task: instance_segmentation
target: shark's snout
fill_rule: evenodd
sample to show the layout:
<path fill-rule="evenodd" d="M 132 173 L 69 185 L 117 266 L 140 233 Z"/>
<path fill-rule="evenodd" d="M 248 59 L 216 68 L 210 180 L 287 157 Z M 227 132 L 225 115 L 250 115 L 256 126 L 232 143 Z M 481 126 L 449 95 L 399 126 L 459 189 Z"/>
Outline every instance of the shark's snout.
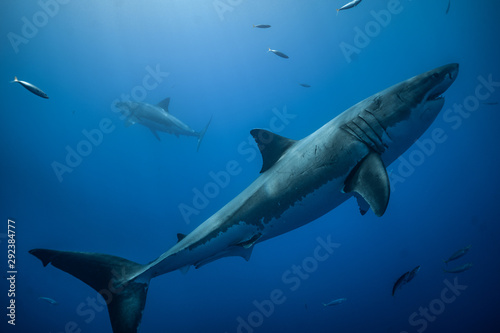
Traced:
<path fill-rule="evenodd" d="M 457 63 L 453 63 L 435 69 L 424 74 L 424 77 L 422 78 L 423 86 L 426 87 L 427 91 L 424 96 L 423 102 L 424 106 L 420 115 L 420 119 L 424 121 L 433 121 L 444 105 L 445 101 L 444 97 L 442 96 L 454 82 L 458 76 L 459 66 Z"/>
<path fill-rule="evenodd" d="M 115 107 L 116 107 L 120 109 L 126 109 L 127 107 L 126 103 L 120 101 L 115 103 Z"/>
<path fill-rule="evenodd" d="M 429 101 L 440 99 L 442 99 L 441 95 L 451 86 L 456 79 L 458 75 L 459 68 L 459 64 L 453 63 L 438 68 L 428 73 L 430 79 L 429 86 L 429 91 L 426 96 L 426 100 Z"/>

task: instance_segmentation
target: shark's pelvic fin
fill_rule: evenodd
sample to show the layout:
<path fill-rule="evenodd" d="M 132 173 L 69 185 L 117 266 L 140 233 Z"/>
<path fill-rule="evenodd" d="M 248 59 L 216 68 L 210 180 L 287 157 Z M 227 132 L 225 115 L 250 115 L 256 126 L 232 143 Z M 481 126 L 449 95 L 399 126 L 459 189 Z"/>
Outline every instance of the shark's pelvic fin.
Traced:
<path fill-rule="evenodd" d="M 157 106 L 161 108 L 168 113 L 169 111 L 168 109 L 170 101 L 170 97 L 168 97 L 166 98 L 157 104 Z"/>
<path fill-rule="evenodd" d="M 145 281 L 128 280 L 127 276 L 133 276 L 142 269 L 143 266 L 134 262 L 115 256 L 95 253 L 73 252 L 49 250 L 43 249 L 34 249 L 29 252 L 41 260 L 44 266 L 50 263 L 54 266 L 70 274 L 84 282 L 93 288 L 105 298 L 108 308 L 113 332 L 118 333 L 136 333 L 140 322 L 145 304 L 147 292 L 149 284 L 149 278 Z"/>
<path fill-rule="evenodd" d="M 346 181 L 344 191 L 345 193 L 355 192 L 361 196 L 369 205 L 376 215 L 380 217 L 384 214 L 388 204 L 390 195 L 390 185 L 387 172 L 379 154 L 374 152 L 370 152 L 356 167 Z M 363 209 L 364 204 L 360 204 L 360 209 Z"/>
<path fill-rule="evenodd" d="M 257 144 L 262 155 L 263 161 L 263 165 L 260 173 L 264 172 L 274 165 L 280 158 L 296 141 L 285 137 L 280 136 L 269 131 L 262 129 L 253 129 L 250 133 L 254 138 Z"/>
<path fill-rule="evenodd" d="M 124 124 L 126 128 L 127 128 L 135 124 L 135 122 L 129 118 L 125 120 Z"/>
<path fill-rule="evenodd" d="M 178 270 L 183 274 L 184 274 L 184 275 L 188 273 L 189 270 L 191 265 L 187 265 L 182 267 Z"/>
<path fill-rule="evenodd" d="M 244 258 L 247 262 L 250 258 L 253 250 L 253 247 L 246 248 L 242 246 L 237 245 L 235 246 L 231 246 L 213 256 L 204 259 L 194 264 L 195 268 L 197 269 L 207 264 L 217 260 L 221 258 L 238 256 Z"/>
<path fill-rule="evenodd" d="M 157 131 L 150 128 L 149 128 L 150 130 L 157 139 L 159 141 L 161 141 L 160 137 L 157 132 Z"/>
<path fill-rule="evenodd" d="M 262 234 L 261 233 L 257 233 L 247 240 L 245 240 L 237 244 L 236 245 L 240 246 L 246 249 L 251 248 L 262 236 Z"/>

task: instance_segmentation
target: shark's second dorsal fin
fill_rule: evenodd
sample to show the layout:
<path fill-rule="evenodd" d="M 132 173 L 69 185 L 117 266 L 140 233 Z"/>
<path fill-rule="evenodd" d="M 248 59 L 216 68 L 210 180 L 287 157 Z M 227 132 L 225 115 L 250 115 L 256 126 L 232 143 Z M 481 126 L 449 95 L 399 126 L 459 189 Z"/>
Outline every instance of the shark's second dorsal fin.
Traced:
<path fill-rule="evenodd" d="M 294 140 L 283 137 L 266 130 L 262 129 L 253 129 L 250 133 L 254 138 L 257 144 L 262 155 L 263 161 L 263 165 L 260 173 L 264 172 L 274 165 L 280 158 L 296 141 Z"/>
<path fill-rule="evenodd" d="M 178 238 L 177 242 L 179 242 L 186 237 L 186 235 L 181 233 L 177 233 L 177 240 Z"/>
<path fill-rule="evenodd" d="M 371 151 L 355 168 L 345 182 L 344 192 L 348 193 L 353 192 L 362 197 L 369 205 L 375 214 L 380 217 L 384 214 L 389 201 L 390 191 L 390 184 L 386 169 L 382 160 L 379 154 Z M 363 200 L 359 200 L 361 214 L 366 209 Z"/>
<path fill-rule="evenodd" d="M 168 97 L 166 98 L 157 104 L 157 106 L 161 108 L 168 113 L 169 111 L 168 109 L 170 101 L 170 97 Z"/>

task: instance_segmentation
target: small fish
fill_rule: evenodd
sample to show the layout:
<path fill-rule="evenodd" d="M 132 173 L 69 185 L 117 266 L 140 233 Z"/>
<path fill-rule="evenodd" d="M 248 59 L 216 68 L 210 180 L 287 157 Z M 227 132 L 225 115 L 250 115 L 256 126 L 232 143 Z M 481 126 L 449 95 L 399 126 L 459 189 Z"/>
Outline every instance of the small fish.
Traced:
<path fill-rule="evenodd" d="M 337 14 L 340 10 L 344 10 L 352 8 L 360 4 L 362 0 L 354 0 L 346 4 L 340 8 L 337 9 Z"/>
<path fill-rule="evenodd" d="M 344 298 L 341 298 L 337 299 L 325 304 L 325 303 L 322 304 L 326 307 L 327 306 L 332 306 L 340 304 L 346 301 L 348 299 Z"/>
<path fill-rule="evenodd" d="M 451 0 L 449 0 L 448 3 L 446 11 L 446 14 L 448 14 L 450 9 L 451 4 Z"/>
<path fill-rule="evenodd" d="M 271 26 L 272 25 L 260 24 L 258 25 L 253 25 L 254 28 L 270 28 Z"/>
<path fill-rule="evenodd" d="M 451 261 L 455 260 L 462 257 L 463 256 L 470 250 L 471 246 L 472 245 L 469 245 L 457 251 L 450 256 L 447 260 L 443 260 L 444 263 L 446 264 Z"/>
<path fill-rule="evenodd" d="M 311 86 L 309 84 L 303 83 L 299 83 L 299 85 L 306 88 L 310 88 Z"/>
<path fill-rule="evenodd" d="M 50 298 L 46 297 L 39 297 L 38 299 L 42 301 L 44 301 L 50 304 L 55 305 L 56 305 L 60 304 L 56 301 Z"/>
<path fill-rule="evenodd" d="M 272 52 L 277 55 L 283 58 L 288 59 L 289 57 L 285 54 L 281 52 L 276 50 L 272 50 L 270 47 L 268 52 Z"/>
<path fill-rule="evenodd" d="M 19 83 L 25 88 L 31 92 L 43 98 L 47 99 L 49 98 L 47 94 L 37 87 L 30 83 L 23 81 L 18 80 L 16 76 L 15 76 L 14 80 L 10 82 L 12 83 L 16 82 Z"/>
<path fill-rule="evenodd" d="M 463 265 L 449 270 L 443 269 L 444 272 L 449 273 L 460 273 L 465 271 L 469 269 L 473 266 L 472 263 L 467 263 Z"/>
<path fill-rule="evenodd" d="M 399 277 L 397 281 L 395 283 L 392 290 L 393 297 L 396 291 L 396 290 L 400 288 L 405 284 L 411 281 L 416 275 L 419 271 L 420 269 L 420 265 L 419 265 L 412 270 L 403 274 L 403 275 Z"/>
<path fill-rule="evenodd" d="M 420 265 L 416 267 L 411 271 L 410 271 L 406 279 L 406 283 L 410 282 L 416 275 L 419 271 L 421 266 Z"/>

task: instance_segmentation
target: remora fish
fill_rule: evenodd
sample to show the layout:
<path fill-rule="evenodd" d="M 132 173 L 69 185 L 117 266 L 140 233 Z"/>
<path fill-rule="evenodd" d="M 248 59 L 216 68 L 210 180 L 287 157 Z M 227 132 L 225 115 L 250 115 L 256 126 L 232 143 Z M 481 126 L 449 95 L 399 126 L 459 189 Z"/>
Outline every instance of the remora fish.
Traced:
<path fill-rule="evenodd" d="M 169 113 L 168 107 L 170 102 L 170 98 L 167 98 L 156 105 L 147 104 L 147 103 L 129 101 L 116 103 L 116 107 L 120 109 L 123 115 L 127 117 L 126 122 L 126 126 L 129 126 L 138 123 L 149 128 L 155 137 L 160 141 L 160 138 L 157 132 L 158 131 L 164 132 L 176 135 L 193 136 L 198 138 L 197 150 L 198 151 L 202 140 L 211 121 L 211 119 L 202 131 L 197 132 Z"/>
<path fill-rule="evenodd" d="M 16 82 L 19 83 L 25 88 L 34 94 L 46 99 L 48 99 L 49 98 L 47 94 L 40 89 L 34 85 L 30 83 L 24 81 L 18 80 L 16 76 L 15 76 L 14 80 L 10 82 L 12 83 Z"/>
<path fill-rule="evenodd" d="M 463 265 L 452 269 L 443 269 L 444 272 L 449 273 L 460 273 L 465 271 L 469 269 L 473 266 L 472 263 L 467 263 Z"/>
<path fill-rule="evenodd" d="M 150 280 L 154 277 L 191 266 L 200 267 L 223 257 L 240 256 L 249 261 L 254 245 L 300 227 L 322 216 L 353 196 L 357 196 L 358 202 L 370 207 L 377 216 L 382 216 L 388 206 L 390 186 L 385 166 L 393 162 L 413 144 L 430 126 L 444 105 L 444 98 L 440 97 L 455 80 L 458 74 L 458 64 L 449 64 L 411 78 L 376 94 L 358 103 L 342 113 L 308 136 L 298 141 L 285 138 L 262 129 L 255 129 L 251 131 L 259 146 L 263 159 L 263 166 L 259 177 L 237 196 L 186 236 L 180 234 L 176 244 L 152 262 L 143 265 L 115 256 L 97 253 L 61 251 L 46 249 L 33 249 L 29 251 L 46 266 L 50 264 L 78 278 L 97 291 L 105 294 L 112 327 L 115 333 L 135 333 L 142 317 Z"/>
<path fill-rule="evenodd" d="M 352 8 L 358 5 L 359 5 L 362 0 L 354 0 L 346 4 L 340 8 L 337 9 L 337 14 L 340 10 L 344 10 Z"/>
<path fill-rule="evenodd" d="M 38 299 L 42 301 L 44 301 L 53 305 L 57 305 L 60 304 L 56 301 L 50 298 L 46 297 L 39 297 Z"/>
<path fill-rule="evenodd" d="M 303 83 L 299 83 L 299 85 L 306 88 L 310 88 L 311 86 L 309 84 Z"/>
<path fill-rule="evenodd" d="M 285 54 L 281 52 L 276 50 L 271 50 L 273 49 L 269 48 L 268 52 L 271 52 L 283 58 L 288 59 L 289 57 Z"/>
<path fill-rule="evenodd" d="M 337 299 L 327 303 L 323 303 L 323 304 L 325 307 L 328 306 L 332 306 L 340 304 L 346 301 L 348 299 L 344 298 L 341 298 Z"/>
<path fill-rule="evenodd" d="M 451 255 L 448 259 L 444 260 L 442 261 L 447 264 L 449 262 L 457 259 L 462 257 L 463 256 L 470 250 L 471 246 L 472 245 L 469 245 L 457 251 Z"/>
<path fill-rule="evenodd" d="M 258 25 L 253 25 L 254 28 L 270 28 L 271 26 L 272 25 L 260 24 Z"/>
<path fill-rule="evenodd" d="M 395 283 L 392 290 L 392 296 L 394 296 L 396 290 L 400 288 L 405 284 L 406 284 L 412 280 L 420 270 L 420 265 L 419 265 L 412 270 L 403 274 L 403 275 L 399 277 L 397 281 Z"/>

